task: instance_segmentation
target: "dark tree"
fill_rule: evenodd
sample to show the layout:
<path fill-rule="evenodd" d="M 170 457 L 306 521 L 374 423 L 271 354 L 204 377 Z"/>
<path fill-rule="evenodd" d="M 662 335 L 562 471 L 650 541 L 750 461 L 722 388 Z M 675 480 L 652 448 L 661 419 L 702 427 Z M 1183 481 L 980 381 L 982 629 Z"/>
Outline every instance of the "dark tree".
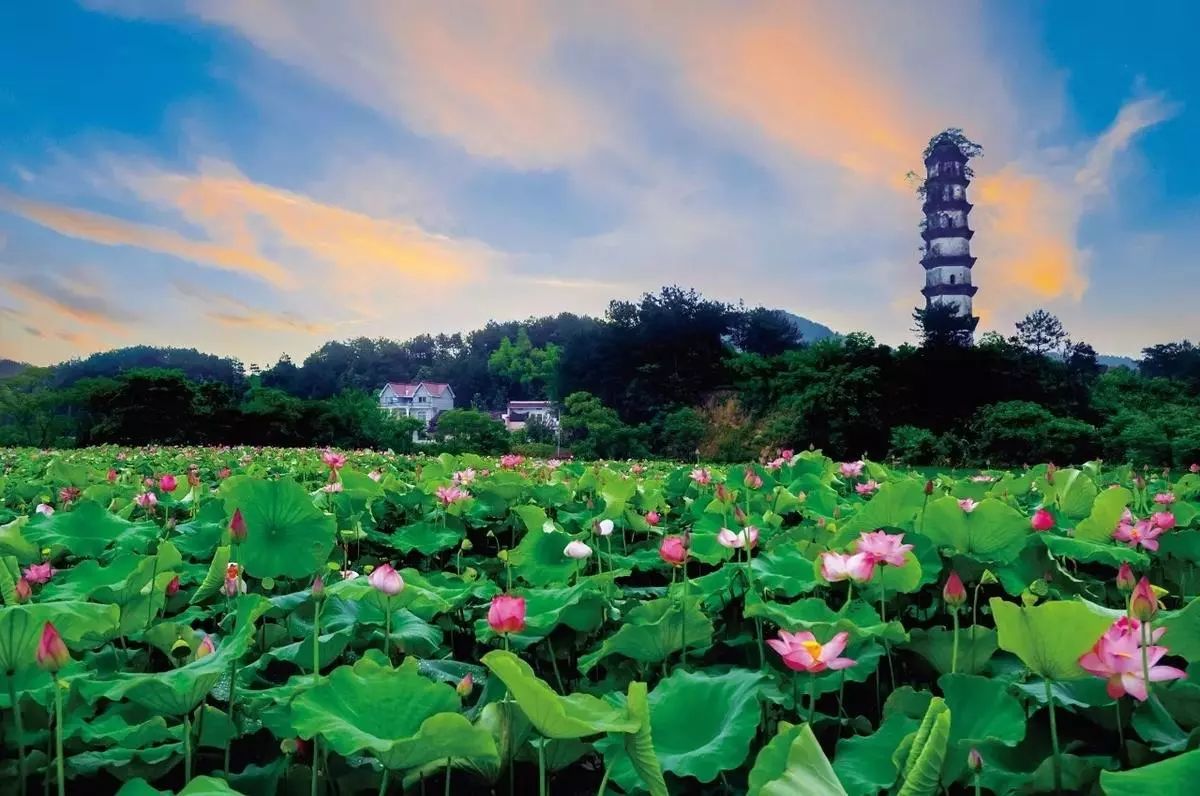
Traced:
<path fill-rule="evenodd" d="M 920 338 L 922 347 L 930 348 L 949 347 L 968 347 L 972 345 L 974 331 L 978 323 L 978 317 L 960 314 L 954 305 L 935 303 L 924 309 L 916 308 L 913 313 L 914 326 L 912 330 Z"/>
<path fill-rule="evenodd" d="M 741 313 L 742 317 L 733 334 L 734 343 L 741 351 L 768 356 L 772 356 L 803 345 L 803 336 L 792 319 L 786 312 L 758 307 Z"/>
<path fill-rule="evenodd" d="M 1068 336 L 1060 320 L 1042 308 L 1028 314 L 1021 320 L 1016 323 L 1016 333 L 1014 341 L 1023 348 L 1035 354 L 1044 355 L 1064 348 L 1068 343 Z"/>
<path fill-rule="evenodd" d="M 1187 340 L 1157 345 L 1142 349 L 1143 357 L 1139 364 L 1139 370 L 1143 376 L 1176 379 L 1188 383 L 1194 391 L 1200 391 L 1200 347 Z"/>

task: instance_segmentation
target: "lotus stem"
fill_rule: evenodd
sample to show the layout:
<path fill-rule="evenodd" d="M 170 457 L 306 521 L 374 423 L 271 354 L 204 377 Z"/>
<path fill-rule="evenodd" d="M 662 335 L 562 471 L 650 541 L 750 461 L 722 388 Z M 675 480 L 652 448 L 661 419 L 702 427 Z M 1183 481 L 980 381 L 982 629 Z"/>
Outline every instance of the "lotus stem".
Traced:
<path fill-rule="evenodd" d="M 557 664 L 556 655 L 549 634 L 545 638 L 547 645 L 550 659 L 553 671 L 560 691 L 563 695 L 567 695 Z"/>
<path fill-rule="evenodd" d="M 1142 636 L 1141 655 L 1144 681 L 1148 700 L 1152 697 L 1152 686 L 1149 673 L 1148 651 L 1148 647 L 1151 642 L 1150 620 L 1146 619 L 1141 625 Z"/>
<path fill-rule="evenodd" d="M 447 757 L 446 761 L 445 770 L 444 796 L 450 796 L 451 792 L 451 786 L 452 758 Z"/>
<path fill-rule="evenodd" d="M 690 581 L 686 570 L 688 562 L 684 561 L 682 570 L 683 584 L 683 592 L 681 618 L 681 666 L 686 667 L 687 661 L 687 643 L 686 632 L 687 612 L 689 593 Z"/>
<path fill-rule="evenodd" d="M 18 775 L 20 796 L 27 796 L 27 787 L 25 775 L 25 764 L 26 760 L 23 721 L 14 683 L 14 677 L 7 677 L 7 682 L 9 698 L 14 720 L 18 750 Z"/>
<path fill-rule="evenodd" d="M 230 720 L 233 730 L 226 742 L 224 753 L 224 770 L 227 778 L 231 772 L 230 767 L 232 742 L 237 730 L 237 725 L 235 715 L 236 691 L 237 663 L 235 659 L 230 665 L 230 686 L 228 710 Z"/>
<path fill-rule="evenodd" d="M 157 570 L 158 562 L 157 547 L 156 545 L 152 560 L 152 573 L 149 585 L 147 615 L 145 631 L 149 630 L 155 614 L 154 603 L 155 582 L 157 577 Z"/>
<path fill-rule="evenodd" d="M 391 597 L 389 594 L 386 599 L 385 618 L 385 628 L 384 651 L 385 658 L 387 658 L 390 665 L 390 635 L 392 611 L 391 608 Z"/>
<path fill-rule="evenodd" d="M 1123 727 L 1121 705 L 1119 697 L 1114 703 L 1116 711 L 1116 722 L 1119 744 L 1119 748 L 1118 757 L 1119 761 L 1124 761 L 1125 755 L 1125 744 L 1123 732 Z"/>
<path fill-rule="evenodd" d="M 817 696 L 816 693 L 816 678 L 815 674 L 809 674 L 809 710 L 807 722 L 812 727 L 815 717 L 816 708 L 815 708 Z"/>
<path fill-rule="evenodd" d="M 320 683 L 319 671 L 320 667 L 319 647 L 321 607 L 321 602 L 317 599 L 314 603 L 313 641 L 313 683 L 314 687 Z M 318 796 L 319 772 L 318 756 L 320 735 L 313 735 L 311 755 L 311 771 L 310 792 L 311 796 Z"/>
<path fill-rule="evenodd" d="M 192 733 L 191 716 L 190 711 L 184 715 L 184 745 L 185 767 L 185 785 L 192 780 Z"/>
<path fill-rule="evenodd" d="M 611 765 L 606 765 L 604 769 L 603 776 L 597 792 L 597 796 L 605 796 L 606 791 L 611 771 Z"/>
<path fill-rule="evenodd" d="M 895 690 L 896 684 L 894 666 L 890 646 L 890 641 L 885 637 L 883 640 L 888 666 L 890 681 L 892 690 Z M 880 594 L 880 612 L 881 622 L 886 625 L 886 588 L 881 587 Z M 876 679 L 877 685 L 879 679 L 877 675 Z"/>
<path fill-rule="evenodd" d="M 959 619 L 957 610 L 952 610 L 953 631 L 952 642 L 952 663 L 951 674 L 955 674 L 957 671 L 959 633 Z"/>
<path fill-rule="evenodd" d="M 51 675 L 55 699 L 55 752 L 58 796 L 65 796 L 65 780 L 63 746 L 63 724 L 62 689 L 56 675 Z"/>
<path fill-rule="evenodd" d="M 390 773 L 390 769 L 384 767 L 379 790 L 379 796 L 385 796 L 387 792 L 389 783 Z"/>
<path fill-rule="evenodd" d="M 542 738 L 538 746 L 539 788 L 539 796 L 546 796 L 546 783 L 545 764 L 544 747 L 546 739 Z"/>
<path fill-rule="evenodd" d="M 1049 711 L 1053 762 L 1053 770 L 1055 789 L 1056 794 L 1062 794 L 1062 772 L 1054 700 L 1050 679 L 1045 679 L 1045 690 Z"/>

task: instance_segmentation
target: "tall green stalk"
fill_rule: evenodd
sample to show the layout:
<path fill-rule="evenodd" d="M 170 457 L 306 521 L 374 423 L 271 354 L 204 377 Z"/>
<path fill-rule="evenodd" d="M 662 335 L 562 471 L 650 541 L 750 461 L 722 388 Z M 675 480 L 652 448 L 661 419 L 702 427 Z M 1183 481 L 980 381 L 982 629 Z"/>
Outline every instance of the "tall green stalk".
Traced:
<path fill-rule="evenodd" d="M 809 674 L 809 710 L 807 722 L 810 726 L 813 724 L 815 716 L 816 694 L 816 678 L 814 674 Z"/>
<path fill-rule="evenodd" d="M 191 714 L 190 711 L 184 715 L 184 742 L 185 764 L 185 784 L 191 781 L 193 768 L 192 733 Z"/>
<path fill-rule="evenodd" d="M 957 673 L 957 667 L 959 643 L 959 619 L 957 609 L 952 609 L 953 632 L 952 641 L 952 665 L 951 674 Z"/>
<path fill-rule="evenodd" d="M 690 581 L 686 569 L 687 565 L 685 560 L 682 567 L 683 585 L 682 612 L 681 613 L 681 666 L 686 667 L 687 661 L 687 645 L 686 628 Z"/>
<path fill-rule="evenodd" d="M 546 739 L 542 738 L 538 746 L 539 787 L 539 796 L 546 796 L 546 780 L 545 765 L 544 746 Z"/>
<path fill-rule="evenodd" d="M 315 688 L 320 683 L 320 667 L 319 644 L 320 628 L 321 604 L 320 600 L 314 600 L 313 645 L 313 684 Z M 319 773 L 318 756 L 320 735 L 313 735 L 311 754 L 311 771 L 310 792 L 311 796 L 317 796 L 318 791 Z"/>
<path fill-rule="evenodd" d="M 15 689 L 14 677 L 7 677 L 7 682 L 11 708 L 12 708 L 18 748 L 18 775 L 20 796 L 27 796 L 27 786 L 25 774 L 26 766 L 26 758 L 23 723 L 23 719 Z"/>
<path fill-rule="evenodd" d="M 57 790 L 58 796 L 65 796 L 65 778 L 64 767 L 62 690 L 56 675 L 52 674 L 52 685 L 55 697 L 55 750 L 57 781 Z"/>
<path fill-rule="evenodd" d="M 1057 730 L 1056 715 L 1051 680 L 1045 679 L 1045 690 L 1049 711 L 1052 747 L 1053 759 L 1053 770 L 1055 789 L 1056 794 L 1062 794 L 1062 772 L 1060 751 Z"/>
<path fill-rule="evenodd" d="M 390 637 L 392 613 L 391 606 L 391 594 L 386 597 L 385 618 L 385 629 L 384 654 L 390 664 Z"/>

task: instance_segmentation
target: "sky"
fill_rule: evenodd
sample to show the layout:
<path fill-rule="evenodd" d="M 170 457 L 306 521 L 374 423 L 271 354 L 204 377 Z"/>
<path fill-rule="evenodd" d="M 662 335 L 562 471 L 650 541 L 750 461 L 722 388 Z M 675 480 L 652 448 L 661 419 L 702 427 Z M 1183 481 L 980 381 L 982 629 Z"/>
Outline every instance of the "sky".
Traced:
<path fill-rule="evenodd" d="M 0 356 L 43 364 L 133 344 L 187 346 L 268 366 L 285 353 L 299 360 L 328 340 L 360 336 L 402 338 L 566 311 L 602 315 L 608 302 L 679 283 L 719 299 L 786 309 L 843 331 L 862 330 L 892 345 L 911 339 L 911 310 L 922 303 L 918 200 L 908 179 L 932 134 L 956 126 L 985 148 L 969 190 L 980 328 L 1011 333 L 1014 320 L 1041 306 L 1060 316 L 1072 337 L 1115 355 L 1200 333 L 1200 80 L 1193 32 L 1200 26 L 1200 5 L 1181 0 L 1132 5 L 1122 0 L 970 2 L 676 2 L 517 0 L 478 2 L 244 0 L 46 0 L 0 7 Z"/>

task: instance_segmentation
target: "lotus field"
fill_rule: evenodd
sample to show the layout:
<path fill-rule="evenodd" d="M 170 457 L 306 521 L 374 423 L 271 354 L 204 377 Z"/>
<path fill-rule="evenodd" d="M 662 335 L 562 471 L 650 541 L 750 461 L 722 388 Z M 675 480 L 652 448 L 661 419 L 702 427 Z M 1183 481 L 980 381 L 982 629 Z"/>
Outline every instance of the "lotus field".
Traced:
<path fill-rule="evenodd" d="M 157 793 L 836 794 L 1034 793 L 1182 794 L 1200 778 L 1200 574 L 1200 475 L 1087 465 L 951 475 L 783 451 L 771 461 L 726 467 L 624 462 L 567 462 L 285 449 L 89 449 L 70 452 L 0 450 L 0 794 Z"/>

